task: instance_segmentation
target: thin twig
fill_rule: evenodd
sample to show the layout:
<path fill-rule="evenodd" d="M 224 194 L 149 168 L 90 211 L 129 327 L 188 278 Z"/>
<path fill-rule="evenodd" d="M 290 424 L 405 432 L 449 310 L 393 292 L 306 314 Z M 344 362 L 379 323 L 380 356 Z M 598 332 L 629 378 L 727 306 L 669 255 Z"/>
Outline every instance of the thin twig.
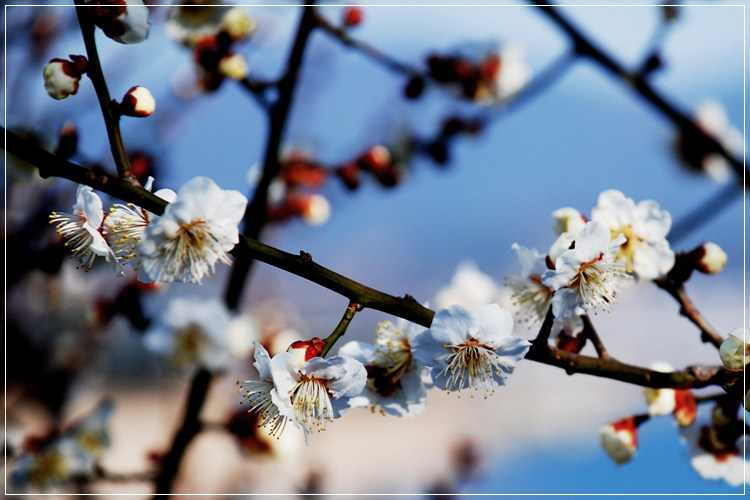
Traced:
<path fill-rule="evenodd" d="M 598 334 L 591 321 L 589 316 L 587 314 L 582 316 L 584 327 L 584 334 L 587 338 L 591 340 L 599 357 L 602 358 L 608 358 L 610 357 Z"/>
<path fill-rule="evenodd" d="M 663 279 L 654 280 L 656 285 L 665 290 L 680 304 L 680 314 L 688 319 L 700 329 L 702 341 L 711 343 L 718 348 L 724 340 L 722 336 L 715 330 L 701 314 L 688 296 L 683 285 L 675 285 L 667 280 Z"/>
<path fill-rule="evenodd" d="M 670 231 L 668 239 L 672 245 L 677 242 L 709 221 L 727 208 L 738 199 L 740 199 L 743 192 L 742 188 L 733 183 L 730 183 L 723 186 L 707 200 L 691 210 L 690 212 L 674 223 Z"/>
<path fill-rule="evenodd" d="M 355 314 L 363 308 L 360 303 L 350 302 L 344 314 L 332 333 L 324 340 L 325 344 L 320 354 L 321 357 L 325 357 L 339 338 L 343 336 Z"/>
<path fill-rule="evenodd" d="M 82 33 L 88 61 L 87 68 L 87 74 L 92 82 L 97 96 L 104 120 L 111 151 L 120 178 L 131 180 L 132 176 L 131 168 L 125 151 L 119 126 L 119 115 L 115 114 L 98 55 L 95 38 L 95 26 L 88 18 L 88 12 L 84 0 L 75 0 L 77 14 Z"/>

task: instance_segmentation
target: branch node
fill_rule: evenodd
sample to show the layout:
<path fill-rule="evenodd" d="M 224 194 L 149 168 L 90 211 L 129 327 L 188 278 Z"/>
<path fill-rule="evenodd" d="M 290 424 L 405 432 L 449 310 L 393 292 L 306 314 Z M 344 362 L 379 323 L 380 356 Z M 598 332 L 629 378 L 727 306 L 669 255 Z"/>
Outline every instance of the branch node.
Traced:
<path fill-rule="evenodd" d="M 302 262 L 307 264 L 312 262 L 312 258 L 311 254 L 301 250 L 300 253 L 300 258 Z"/>

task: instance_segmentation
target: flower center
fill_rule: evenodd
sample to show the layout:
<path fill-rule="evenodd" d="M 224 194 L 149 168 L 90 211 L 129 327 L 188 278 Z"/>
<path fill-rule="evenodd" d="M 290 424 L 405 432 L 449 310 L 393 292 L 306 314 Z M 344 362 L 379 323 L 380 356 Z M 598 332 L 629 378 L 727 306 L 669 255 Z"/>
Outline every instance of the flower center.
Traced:
<path fill-rule="evenodd" d="M 291 400 L 298 420 L 308 433 L 312 427 L 316 427 L 318 431 L 323 431 L 328 421 L 333 421 L 333 410 L 327 388 L 324 380 L 319 379 L 302 374 L 291 393 Z"/>
<path fill-rule="evenodd" d="M 273 382 L 262 380 L 258 381 L 252 380 L 248 380 L 241 384 L 237 381 L 240 386 L 238 393 L 242 394 L 243 399 L 247 400 L 251 406 L 247 411 L 257 413 L 260 417 L 261 421 L 258 425 L 258 427 L 269 425 L 269 434 L 278 439 L 285 427 L 288 419 L 280 413 L 278 408 L 272 399 L 271 392 L 274 388 Z"/>
<path fill-rule="evenodd" d="M 472 387 L 477 390 L 482 389 L 485 393 L 485 399 L 487 394 L 494 394 L 494 377 L 510 373 L 509 367 L 505 365 L 491 347 L 481 343 L 471 336 L 465 343 L 454 345 L 446 343 L 445 348 L 450 348 L 452 352 L 439 358 L 445 361 L 446 367 L 441 371 L 441 375 L 447 378 L 446 390 L 460 390 L 468 387 Z"/>
<path fill-rule="evenodd" d="M 181 367 L 195 363 L 200 357 L 201 353 L 208 343 L 208 341 L 202 328 L 195 323 L 191 323 L 175 332 L 176 342 L 173 354 L 173 360 L 176 365 Z"/>
<path fill-rule="evenodd" d="M 59 452 L 55 451 L 48 451 L 37 457 L 35 464 L 27 473 L 28 478 L 31 483 L 37 485 L 43 485 L 49 483 L 62 481 L 66 479 L 68 471 L 65 462 Z"/>

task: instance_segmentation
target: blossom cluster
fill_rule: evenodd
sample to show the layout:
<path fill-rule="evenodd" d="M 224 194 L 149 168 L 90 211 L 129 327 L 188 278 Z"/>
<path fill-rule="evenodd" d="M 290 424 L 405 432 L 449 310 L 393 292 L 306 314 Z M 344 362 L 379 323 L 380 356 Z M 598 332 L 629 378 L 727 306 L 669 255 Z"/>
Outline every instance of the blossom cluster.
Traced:
<path fill-rule="evenodd" d="M 212 180 L 205 177 L 196 177 L 185 184 L 176 193 L 166 188 L 153 193 L 169 203 L 161 217 L 137 206 L 116 204 L 105 215 L 101 198 L 88 186 L 78 186 L 73 213 L 52 213 L 49 221 L 57 225 L 57 230 L 85 268 L 90 268 L 97 256 L 105 257 L 117 275 L 123 275 L 122 265 L 127 262 L 133 266 L 140 281 L 145 283 L 177 281 L 199 283 L 206 277 L 213 274 L 217 262 L 231 263 L 228 253 L 239 241 L 238 225 L 244 216 L 247 200 L 240 192 L 220 189 Z M 151 179 L 146 187 L 150 189 Z"/>
<path fill-rule="evenodd" d="M 558 339 L 558 344 L 579 345 L 574 340 L 583 327 L 581 316 L 599 308 L 610 309 L 632 280 L 651 280 L 663 276 L 671 270 L 675 263 L 675 255 L 666 238 L 671 226 L 671 216 L 650 199 L 636 203 L 618 190 L 608 190 L 601 193 L 589 219 L 570 206 L 552 212 L 555 219 L 554 229 L 558 237 L 546 254 L 514 244 L 521 266 L 521 273 L 506 280 L 522 318 L 533 323 L 541 323 L 550 309 L 555 321 L 553 333 Z"/>
<path fill-rule="evenodd" d="M 387 321 L 379 323 L 374 344 L 352 341 L 342 346 L 337 356 L 326 358 L 321 356 L 327 342 L 316 337 L 309 341 L 295 341 L 288 350 L 271 357 L 261 344 L 255 343 L 255 365 L 260 379 L 239 381 L 241 397 L 250 405 L 249 411 L 258 413 L 260 425 L 269 427 L 272 435 L 278 436 L 289 422 L 304 430 L 306 438 L 315 430 L 324 430 L 328 422 L 340 417 L 348 408 L 379 407 L 382 412 L 402 417 L 414 417 L 425 409 L 426 389 L 433 386 L 448 391 L 474 390 L 489 395 L 506 382 L 531 345 L 527 340 L 512 336 L 513 322 L 511 313 L 494 303 L 471 311 L 457 304 L 436 312 L 429 330 L 404 321 L 397 326 Z"/>

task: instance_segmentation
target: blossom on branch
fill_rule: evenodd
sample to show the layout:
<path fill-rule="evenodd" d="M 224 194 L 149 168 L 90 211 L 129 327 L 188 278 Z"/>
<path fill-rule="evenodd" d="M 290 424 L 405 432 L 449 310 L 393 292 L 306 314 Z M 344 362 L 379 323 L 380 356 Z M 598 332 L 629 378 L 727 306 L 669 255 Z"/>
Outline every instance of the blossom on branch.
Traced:
<path fill-rule="evenodd" d="M 746 343 L 750 333 L 746 328 L 740 327 L 731 331 L 726 339 L 722 343 L 720 347 L 720 356 L 723 364 L 729 370 L 743 370 L 750 360 L 750 344 Z"/>
<path fill-rule="evenodd" d="M 411 344 L 417 334 L 425 329 L 403 319 L 397 326 L 388 321 L 379 322 L 374 343 L 351 341 L 340 348 L 339 355 L 356 359 L 365 365 L 368 379 L 364 391 L 358 396 L 351 399 L 349 404 L 353 407 L 369 407 L 380 406 L 384 412 L 401 417 L 411 417 L 421 414 L 425 407 L 426 397 L 425 379 L 429 379 L 428 370 L 415 359 L 411 351 Z"/>
<path fill-rule="evenodd" d="M 441 309 L 456 304 L 471 309 L 477 308 L 488 303 L 500 301 L 500 289 L 492 278 L 480 271 L 475 263 L 471 261 L 464 261 L 459 264 L 449 285 L 440 289 L 437 293 L 434 300 L 436 307 Z"/>
<path fill-rule="evenodd" d="M 86 73 L 87 65 L 87 61 L 84 56 L 76 55 L 71 55 L 69 60 L 54 58 L 43 68 L 43 74 L 47 93 L 54 99 L 60 100 L 77 93 L 82 75 Z"/>
<path fill-rule="evenodd" d="M 436 386 L 447 391 L 467 389 L 482 390 L 486 395 L 494 393 L 495 388 L 504 385 L 514 369 L 517 362 L 523 358 L 531 345 L 527 340 L 512 336 L 513 320 L 510 312 L 501 308 L 496 304 L 489 304 L 481 307 L 472 312 L 459 305 L 454 305 L 436 312 L 430 328 L 418 334 L 412 342 L 412 353 L 417 360 L 424 365 L 431 368 L 431 375 Z"/>
<path fill-rule="evenodd" d="M 621 233 L 627 238 L 620 247 L 617 258 L 628 266 L 635 274 L 637 278 L 649 280 L 665 275 L 675 264 L 675 256 L 666 238 L 671 226 L 671 216 L 667 211 L 661 210 L 655 201 L 647 200 L 636 203 L 618 190 L 606 190 L 600 194 L 597 205 L 592 210 L 591 219 L 605 224 L 610 228 L 613 240 Z"/>
<path fill-rule="evenodd" d="M 78 258 L 82 266 L 89 269 L 97 256 L 104 256 L 118 277 L 124 275 L 115 253 L 110 247 L 101 232 L 104 215 L 102 200 L 93 190 L 90 186 L 79 185 L 76 194 L 76 202 L 73 207 L 74 214 L 53 212 L 50 216 L 50 223 L 57 224 L 57 232 L 65 238 L 65 245 L 71 247 L 74 256 Z"/>
<path fill-rule="evenodd" d="M 621 246 L 626 240 L 622 233 L 610 242 L 610 229 L 600 222 L 589 222 L 575 237 L 571 248 L 562 252 L 554 261 L 554 269 L 547 270 L 542 276 L 542 283 L 555 291 L 551 303 L 555 319 L 560 320 L 571 316 L 585 314 L 588 309 L 601 306 L 610 306 L 615 302 L 617 293 L 621 291 L 626 280 L 630 277 L 624 264 L 615 259 Z"/>
<path fill-rule="evenodd" d="M 537 249 L 530 249 L 514 243 L 511 248 L 516 251 L 521 267 L 520 275 L 507 277 L 504 284 L 512 290 L 513 305 L 518 307 L 519 311 L 518 315 L 521 321 L 526 321 L 532 324 L 541 324 L 549 309 L 554 291 L 542 283 L 541 277 L 547 269 L 544 256 L 538 253 Z"/>
<path fill-rule="evenodd" d="M 247 199 L 237 191 L 220 189 L 212 180 L 205 177 L 196 177 L 178 189 L 176 201 L 167 206 L 162 216 L 156 217 L 148 224 L 136 249 L 140 258 L 138 263 L 139 279 L 145 282 L 165 282 L 178 281 L 200 283 L 204 277 L 213 274 L 217 262 L 230 263 L 228 252 L 239 242 L 238 225 L 244 215 Z"/>
<path fill-rule="evenodd" d="M 149 9 L 144 5 L 142 0 L 90 0 L 87 4 L 87 11 L 96 25 L 110 38 L 122 44 L 135 44 L 143 42 L 148 36 L 151 23 Z"/>
<path fill-rule="evenodd" d="M 117 111 L 121 116 L 144 117 L 150 116 L 155 111 L 155 101 L 151 93 L 147 88 L 140 86 L 134 86 L 129 89 L 123 97 L 122 102 L 116 104 Z"/>

